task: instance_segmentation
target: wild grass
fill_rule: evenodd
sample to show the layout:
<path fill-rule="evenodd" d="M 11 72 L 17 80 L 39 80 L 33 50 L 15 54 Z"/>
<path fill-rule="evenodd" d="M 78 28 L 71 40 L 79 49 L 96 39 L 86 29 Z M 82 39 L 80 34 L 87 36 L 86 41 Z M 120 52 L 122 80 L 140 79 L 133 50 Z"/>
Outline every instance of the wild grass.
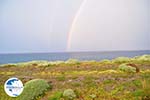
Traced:
<path fill-rule="evenodd" d="M 132 57 L 134 58 L 121 57 L 111 60 L 106 59 L 101 61 L 79 61 L 75 59 L 70 59 L 66 61 L 57 61 L 53 62 L 45 61 L 35 61 L 23 63 L 1 65 L 0 70 L 0 100 L 18 100 L 16 99 L 25 100 L 66 100 L 71 98 L 73 100 L 150 100 L 150 73 L 150 55 L 142 55 L 144 56 Z M 25 86 L 23 93 L 17 98 L 12 98 L 6 95 L 3 86 L 5 81 L 11 77 L 17 77 L 22 80 Z M 135 69 L 131 66 L 126 66 L 129 64 L 135 64 L 141 71 L 135 73 Z M 64 94 L 64 91 L 70 89 L 75 96 L 71 96 L 71 95 L 67 93 L 67 98 Z M 53 87 L 52 89 L 47 89 L 49 85 Z M 38 78 L 40 80 L 34 80 Z"/>

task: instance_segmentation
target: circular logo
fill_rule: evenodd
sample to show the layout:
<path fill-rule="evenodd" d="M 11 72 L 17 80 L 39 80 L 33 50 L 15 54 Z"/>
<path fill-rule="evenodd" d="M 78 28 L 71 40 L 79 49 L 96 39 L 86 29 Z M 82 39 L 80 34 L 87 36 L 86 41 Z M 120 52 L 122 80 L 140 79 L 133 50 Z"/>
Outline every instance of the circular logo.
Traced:
<path fill-rule="evenodd" d="M 16 97 L 20 95 L 22 93 L 23 89 L 23 83 L 17 78 L 11 78 L 7 80 L 4 85 L 4 89 L 7 94 L 12 97 Z"/>

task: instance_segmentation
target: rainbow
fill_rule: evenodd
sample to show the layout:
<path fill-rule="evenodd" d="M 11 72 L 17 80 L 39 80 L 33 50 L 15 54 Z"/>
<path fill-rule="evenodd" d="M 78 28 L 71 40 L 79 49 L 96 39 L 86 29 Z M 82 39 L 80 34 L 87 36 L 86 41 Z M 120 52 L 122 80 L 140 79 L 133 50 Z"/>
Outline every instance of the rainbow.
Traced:
<path fill-rule="evenodd" d="M 75 23 L 76 23 L 78 18 L 84 7 L 87 2 L 87 0 L 83 0 L 79 8 L 72 21 L 72 23 L 70 27 L 70 30 L 68 34 L 67 45 L 67 50 L 65 51 L 69 51 L 71 47 L 71 41 L 73 30 L 74 26 L 75 28 Z"/>

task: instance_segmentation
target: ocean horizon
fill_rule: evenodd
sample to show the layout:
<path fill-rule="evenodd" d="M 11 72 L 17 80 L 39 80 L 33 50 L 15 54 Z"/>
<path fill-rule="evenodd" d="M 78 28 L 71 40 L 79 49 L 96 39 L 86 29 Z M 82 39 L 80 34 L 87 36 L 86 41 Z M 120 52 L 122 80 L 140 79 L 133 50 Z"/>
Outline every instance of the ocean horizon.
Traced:
<path fill-rule="evenodd" d="M 78 52 L 65 52 L 49 53 L 20 53 L 0 54 L 0 64 L 16 63 L 32 61 L 41 60 L 51 61 L 55 61 L 59 60 L 64 61 L 72 58 L 73 59 L 77 59 L 82 61 L 85 60 L 94 60 L 99 61 L 105 59 L 109 59 L 109 60 L 119 57 L 133 57 L 142 55 L 146 54 L 150 54 L 150 50 L 141 50 L 139 51 L 100 51 Z"/>

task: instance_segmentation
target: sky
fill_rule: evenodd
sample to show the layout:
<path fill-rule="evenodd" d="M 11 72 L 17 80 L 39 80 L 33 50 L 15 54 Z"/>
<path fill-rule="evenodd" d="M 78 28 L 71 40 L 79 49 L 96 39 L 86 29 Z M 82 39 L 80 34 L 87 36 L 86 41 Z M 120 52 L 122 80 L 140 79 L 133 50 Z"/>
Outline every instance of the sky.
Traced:
<path fill-rule="evenodd" d="M 0 53 L 23 53 L 46 52 L 60 52 L 83 51 L 101 51 L 124 50 L 150 50 L 150 0 L 0 0 Z"/>

